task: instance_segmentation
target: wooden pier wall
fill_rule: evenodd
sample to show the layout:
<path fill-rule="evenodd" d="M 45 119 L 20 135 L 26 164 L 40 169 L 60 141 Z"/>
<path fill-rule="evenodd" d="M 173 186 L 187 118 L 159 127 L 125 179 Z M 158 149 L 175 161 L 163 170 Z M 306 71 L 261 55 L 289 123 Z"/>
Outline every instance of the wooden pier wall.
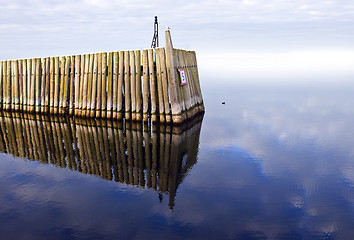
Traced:
<path fill-rule="evenodd" d="M 0 110 L 41 114 L 60 115 L 68 115 L 83 118 L 125 119 L 135 121 L 148 121 L 172 124 L 180 124 L 192 118 L 198 114 L 204 112 L 204 108 L 198 73 L 196 55 L 195 51 L 189 51 L 173 48 L 170 30 L 165 30 L 166 48 L 162 47 L 154 49 L 122 51 L 117 52 L 86 54 L 62 57 L 54 57 L 0 61 Z M 187 83 L 182 86 L 179 71 L 184 70 Z"/>

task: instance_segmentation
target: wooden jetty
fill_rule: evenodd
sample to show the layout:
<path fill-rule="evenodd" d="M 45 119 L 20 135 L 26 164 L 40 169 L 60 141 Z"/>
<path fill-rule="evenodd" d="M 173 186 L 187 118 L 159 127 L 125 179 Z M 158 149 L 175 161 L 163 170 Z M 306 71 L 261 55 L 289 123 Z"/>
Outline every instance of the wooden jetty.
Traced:
<path fill-rule="evenodd" d="M 17 112 L 0 112 L 0 152 L 10 154 L 14 156 L 75 171 L 96 176 L 109 181 L 113 181 L 156 191 L 161 194 L 169 194 L 169 207 L 173 208 L 178 187 L 197 161 L 202 116 L 198 116 L 191 121 L 179 126 L 161 125 L 157 124 L 144 128 L 144 124 L 103 119 L 89 119 L 29 114 Z"/>
<path fill-rule="evenodd" d="M 165 30 L 166 47 L 137 50 L 96 53 L 60 57 L 54 57 L 0 61 L 0 108 L 4 111 L 70 116 L 81 118 L 125 119 L 127 121 L 147 121 L 178 125 L 193 118 L 204 111 L 204 107 L 199 78 L 195 51 L 190 51 L 174 48 L 172 43 L 170 30 Z"/>

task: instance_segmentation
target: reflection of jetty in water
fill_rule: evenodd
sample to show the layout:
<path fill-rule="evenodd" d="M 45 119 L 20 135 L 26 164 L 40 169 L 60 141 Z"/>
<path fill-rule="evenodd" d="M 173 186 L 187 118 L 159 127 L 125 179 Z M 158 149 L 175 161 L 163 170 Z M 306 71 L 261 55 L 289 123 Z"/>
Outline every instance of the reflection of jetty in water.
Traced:
<path fill-rule="evenodd" d="M 0 117 L 0 151 L 31 160 L 38 160 L 43 163 L 50 163 L 63 168 L 67 168 L 87 174 L 97 175 L 105 179 L 156 190 L 160 193 L 169 193 L 170 200 L 169 205 L 173 209 L 177 188 L 197 160 L 201 122 L 201 118 L 195 119 L 193 123 L 179 127 L 165 126 L 153 126 L 152 130 L 148 127 L 138 124 L 125 124 L 121 122 L 101 121 L 54 117 L 4 113 Z"/>

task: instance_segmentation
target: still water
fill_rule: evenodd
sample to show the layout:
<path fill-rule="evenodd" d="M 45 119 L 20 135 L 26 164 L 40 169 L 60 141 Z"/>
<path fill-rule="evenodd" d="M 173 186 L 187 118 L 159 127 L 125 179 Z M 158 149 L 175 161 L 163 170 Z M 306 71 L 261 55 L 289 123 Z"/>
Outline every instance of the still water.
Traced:
<path fill-rule="evenodd" d="M 179 128 L 151 127 L 113 122 L 42 117 L 27 115 L 1 114 L 0 121 L 0 239 L 354 239 L 354 87 L 345 85 L 262 85 L 238 84 L 219 87 L 206 84 L 203 89 L 206 111 L 205 116 Z"/>

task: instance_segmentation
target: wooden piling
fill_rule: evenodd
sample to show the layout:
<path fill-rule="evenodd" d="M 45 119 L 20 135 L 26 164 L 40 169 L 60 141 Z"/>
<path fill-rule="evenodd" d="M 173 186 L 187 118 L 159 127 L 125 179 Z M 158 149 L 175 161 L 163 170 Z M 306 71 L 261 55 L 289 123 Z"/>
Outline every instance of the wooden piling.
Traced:
<path fill-rule="evenodd" d="M 14 73 L 15 71 L 14 66 L 15 60 L 11 60 L 10 62 L 11 66 L 11 87 L 12 85 L 11 90 L 11 100 L 12 100 L 10 104 L 10 110 L 13 111 L 14 111 L 15 107 L 14 100 L 15 99 L 14 92 L 14 87 L 15 77 L 15 73 Z"/>
<path fill-rule="evenodd" d="M 130 86 L 131 104 L 131 112 L 132 120 L 135 121 L 136 119 L 136 76 L 135 71 L 136 73 L 135 66 L 135 55 L 134 51 L 129 51 L 129 55 L 130 63 L 129 67 L 130 69 Z"/>
<path fill-rule="evenodd" d="M 92 90 L 93 73 L 94 61 L 94 54 L 89 54 L 89 67 L 87 75 L 87 98 L 86 102 L 87 109 L 85 115 L 87 117 L 89 117 L 91 112 Z"/>
<path fill-rule="evenodd" d="M 87 104 L 88 82 L 88 78 L 89 78 L 88 74 L 89 70 L 90 56 L 91 55 L 87 54 L 85 56 L 84 70 L 84 74 L 82 94 L 82 104 L 81 117 L 85 117 L 86 116 Z"/>
<path fill-rule="evenodd" d="M 191 94 L 190 85 L 189 76 L 187 68 L 185 68 L 186 64 L 183 58 L 183 51 L 179 50 L 180 49 L 175 49 L 176 59 L 176 64 L 179 68 L 183 68 L 184 70 L 187 81 L 188 82 L 184 85 L 182 87 L 180 83 L 179 86 L 181 93 L 181 95 L 185 105 L 185 109 L 186 117 L 189 118 L 192 116 L 191 111 L 192 104 L 191 99 Z"/>
<path fill-rule="evenodd" d="M 168 86 L 167 72 L 166 65 L 165 50 L 166 49 L 162 48 L 158 50 L 158 51 L 160 62 L 160 72 L 162 84 L 163 97 L 165 112 L 166 121 L 167 123 L 171 123 L 170 103 L 169 99 Z"/>
<path fill-rule="evenodd" d="M 199 80 L 196 62 L 194 60 L 194 51 L 188 51 L 187 53 L 186 51 L 187 61 L 189 66 L 190 80 L 192 84 L 193 92 L 192 98 L 195 106 L 194 109 L 194 116 L 198 114 L 199 113 L 204 112 L 204 107 L 201 95 L 201 92 L 199 92 Z"/>
<path fill-rule="evenodd" d="M 201 112 L 204 112 L 204 106 L 202 94 L 200 84 L 198 70 L 197 64 L 196 53 L 195 51 L 192 51 L 191 55 L 193 63 L 193 71 L 194 73 L 193 77 L 196 87 L 196 89 L 198 94 L 198 98 L 199 108 Z"/>
<path fill-rule="evenodd" d="M 4 108 L 3 107 L 3 86 L 4 88 L 3 81 L 3 61 L 0 61 L 0 109 Z"/>
<path fill-rule="evenodd" d="M 68 114 L 69 99 L 70 89 L 70 73 L 71 57 L 67 55 L 65 65 L 65 69 L 64 74 L 65 74 L 64 78 L 64 82 L 63 99 L 63 104 L 62 109 L 63 107 L 63 114 Z"/>
<path fill-rule="evenodd" d="M 78 117 L 83 115 L 82 114 L 83 110 L 82 109 L 83 101 L 84 83 L 85 65 L 85 55 L 81 55 L 80 68 L 80 88 L 79 92 L 78 109 Z"/>
<path fill-rule="evenodd" d="M 19 64 L 18 60 L 14 60 L 16 61 L 13 61 L 13 69 L 14 73 L 13 77 L 13 94 L 14 98 L 13 103 L 13 110 L 18 111 L 20 110 L 19 99 L 19 73 L 18 64 Z"/>
<path fill-rule="evenodd" d="M 30 62 L 31 66 L 30 71 L 31 71 L 31 75 L 29 83 L 29 103 L 28 112 L 30 113 L 34 113 L 35 111 L 35 91 L 36 73 L 36 60 L 34 57 Z"/>
<path fill-rule="evenodd" d="M 193 71 L 194 67 L 194 65 L 192 57 L 192 53 L 191 51 L 187 51 L 181 50 L 184 54 L 184 58 L 187 66 L 187 70 L 189 82 L 191 103 L 192 105 L 191 113 L 192 117 L 196 116 L 197 113 L 201 111 L 199 107 L 200 104 L 198 102 L 198 94 L 197 87 L 195 81 L 196 75 L 195 77 L 195 72 Z"/>
<path fill-rule="evenodd" d="M 19 111 L 22 112 L 23 102 L 23 93 L 22 89 L 23 85 L 22 86 L 23 78 L 23 73 L 22 69 L 23 65 L 22 64 L 22 60 L 19 60 L 18 63 L 18 70 L 19 80 L 18 84 L 19 92 Z"/>
<path fill-rule="evenodd" d="M 80 55 L 76 55 L 75 58 L 75 92 L 74 109 L 74 115 L 77 116 L 79 115 L 79 111 L 80 93 L 80 88 L 81 90 L 80 82 L 81 84 L 80 77 L 80 73 L 81 57 Z"/>
<path fill-rule="evenodd" d="M 7 71 L 6 61 L 2 61 L 1 63 L 2 67 L 2 88 L 0 89 L 2 96 L 2 110 L 7 110 L 5 109 L 6 101 L 6 96 L 7 82 L 7 78 L 6 69 Z"/>
<path fill-rule="evenodd" d="M 54 99 L 55 85 L 54 87 L 55 79 L 55 61 L 54 57 L 51 57 L 50 60 L 50 92 L 49 97 L 50 101 L 50 114 L 54 114 Z"/>
<path fill-rule="evenodd" d="M 65 76 L 66 78 L 65 71 L 66 59 L 63 55 L 60 65 L 61 63 L 60 70 L 60 80 L 59 97 L 59 106 L 58 112 L 60 115 L 64 115 L 64 111 L 63 104 L 65 88 Z"/>
<path fill-rule="evenodd" d="M 140 50 L 136 50 L 135 53 L 135 67 L 136 71 L 135 75 L 136 83 L 136 121 L 141 121 L 142 119 L 142 93 L 141 74 L 141 54 Z"/>
<path fill-rule="evenodd" d="M 190 89 L 190 96 L 192 108 L 191 110 L 192 118 L 198 111 L 198 107 L 197 96 L 196 87 L 194 81 L 193 70 L 192 72 L 193 64 L 191 59 L 191 55 L 190 51 L 180 50 L 183 54 L 183 57 L 185 64 L 187 72 L 188 85 Z"/>
<path fill-rule="evenodd" d="M 149 106 L 150 100 L 149 102 L 150 92 L 149 76 L 148 61 L 148 50 L 144 49 L 142 54 L 143 70 L 143 121 L 146 122 L 148 121 L 148 116 Z"/>
<path fill-rule="evenodd" d="M 155 60 L 156 66 L 156 74 L 158 98 L 158 103 L 159 117 L 159 121 L 162 123 L 166 122 L 165 121 L 165 111 L 163 95 L 162 84 L 162 77 L 160 63 L 161 60 L 160 59 L 159 49 L 155 49 L 155 56 L 156 62 Z"/>
<path fill-rule="evenodd" d="M 22 61 L 22 92 L 23 98 L 22 107 L 22 111 L 25 112 L 27 111 L 27 103 L 28 99 L 27 90 L 27 83 L 28 79 L 27 68 L 27 60 L 25 59 L 23 60 Z"/>
<path fill-rule="evenodd" d="M 157 120 L 158 109 L 158 104 L 157 85 L 155 72 L 154 59 L 154 53 L 153 49 L 148 49 L 148 56 L 149 76 L 150 89 L 151 103 L 151 120 L 154 122 L 158 121 Z"/>
<path fill-rule="evenodd" d="M 6 91 L 5 102 L 5 110 L 9 111 L 11 108 L 11 87 L 12 89 L 11 82 L 11 63 L 12 62 L 8 61 L 6 63 L 6 77 L 7 75 L 6 84 Z"/>
<path fill-rule="evenodd" d="M 101 72 L 102 76 L 101 99 L 101 116 L 102 118 L 106 118 L 107 116 L 107 53 L 105 52 L 103 53 L 102 54 L 102 68 Z"/>
<path fill-rule="evenodd" d="M 113 64 L 112 69 L 113 73 L 112 80 L 112 95 L 113 93 L 112 100 L 112 117 L 113 119 L 117 119 L 118 115 L 117 111 L 118 99 L 118 70 L 119 56 L 118 52 L 114 52 L 113 55 Z"/>
<path fill-rule="evenodd" d="M 109 119 L 113 118 L 112 117 L 113 101 L 113 52 L 110 52 L 108 56 L 108 62 L 107 66 L 108 70 L 107 75 L 107 113 L 106 117 Z"/>
<path fill-rule="evenodd" d="M 98 54 L 95 54 L 94 57 L 93 71 L 92 78 L 92 82 L 91 89 L 92 87 L 91 96 L 91 100 L 90 113 L 90 117 L 93 118 L 95 117 L 96 113 L 96 106 L 97 102 L 96 98 L 97 94 L 97 87 L 98 69 Z"/>
<path fill-rule="evenodd" d="M 69 115 L 72 116 L 74 115 L 75 107 L 74 109 L 75 91 L 75 65 L 76 61 L 75 60 L 75 56 L 72 56 L 71 58 L 70 69 L 70 73 L 69 77 L 70 81 L 69 100 Z"/>
<path fill-rule="evenodd" d="M 50 93 L 51 95 L 50 88 L 50 77 L 51 79 L 50 70 L 50 66 L 51 62 L 50 57 L 47 57 L 45 61 L 45 86 L 44 84 L 45 88 L 44 105 L 44 109 L 43 113 L 46 114 L 48 114 L 50 109 Z"/>
<path fill-rule="evenodd" d="M 41 73 L 41 80 L 40 85 L 41 93 L 40 91 L 41 104 L 40 111 L 41 113 L 45 113 L 45 105 L 46 87 L 46 74 L 47 76 L 46 69 L 46 58 L 44 58 L 43 61 Z"/>
<path fill-rule="evenodd" d="M 122 119 L 123 117 L 123 111 L 126 109 L 123 109 L 124 103 L 125 102 L 123 89 L 124 81 L 124 75 L 125 77 L 124 70 L 124 52 L 122 51 L 120 51 L 118 58 L 119 58 L 118 73 L 118 87 L 117 106 L 117 119 Z"/>
<path fill-rule="evenodd" d="M 129 56 L 129 51 L 124 51 L 124 89 L 125 107 L 125 119 L 127 120 L 131 120 L 131 103 L 130 84 L 130 79 Z"/>
<path fill-rule="evenodd" d="M 101 103 L 102 89 L 101 91 L 102 85 L 102 53 L 98 53 L 98 66 L 97 83 L 97 88 L 96 105 L 96 118 L 100 118 L 101 116 Z"/>
<path fill-rule="evenodd" d="M 168 71 L 168 80 L 169 86 L 168 84 L 169 89 L 171 105 L 172 121 L 173 123 L 180 124 L 184 121 L 185 121 L 185 116 L 183 112 L 182 111 L 184 110 L 183 101 L 181 101 L 181 97 L 180 90 L 177 79 L 177 73 L 176 66 L 175 61 L 176 63 L 175 55 L 172 42 L 170 30 L 169 29 L 165 30 L 166 53 L 166 64 Z"/>
<path fill-rule="evenodd" d="M 54 62 L 54 101 L 53 110 L 53 114 L 56 115 L 58 114 L 59 102 L 60 84 L 60 62 L 59 57 L 55 57 Z"/>
<path fill-rule="evenodd" d="M 41 60 L 40 58 L 36 58 L 35 61 L 35 98 L 34 96 L 35 103 L 34 101 L 35 107 L 35 111 L 36 113 L 40 113 L 41 109 L 41 79 L 42 81 L 41 72 Z"/>

